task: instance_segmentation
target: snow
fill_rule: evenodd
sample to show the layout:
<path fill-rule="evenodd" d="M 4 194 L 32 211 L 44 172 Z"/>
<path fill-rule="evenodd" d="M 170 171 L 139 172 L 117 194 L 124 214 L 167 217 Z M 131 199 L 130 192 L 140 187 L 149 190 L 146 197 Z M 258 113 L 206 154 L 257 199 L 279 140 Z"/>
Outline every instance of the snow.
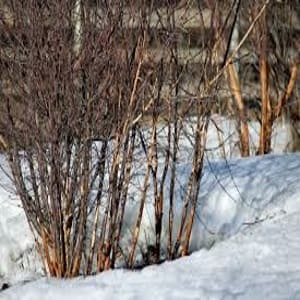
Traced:
<path fill-rule="evenodd" d="M 28 280 L 36 277 L 42 272 L 40 263 L 35 250 L 34 249 L 34 241 L 19 201 L 15 196 L 15 192 L 10 179 L 4 174 L 3 175 L 6 164 L 4 161 L 3 157 L 0 157 L 1 172 L 0 191 L 0 288 L 2 281 L 8 281 L 12 283 L 24 280 Z"/>
<path fill-rule="evenodd" d="M 243 171 L 232 157 L 237 157 L 239 153 L 238 144 L 238 136 L 236 132 L 236 122 L 214 114 L 213 121 L 209 124 L 206 157 L 206 165 L 201 183 L 200 196 L 197 211 L 197 217 L 193 226 L 190 250 L 195 251 L 203 247 L 209 247 L 217 241 L 236 233 L 241 227 L 245 220 L 252 220 L 261 214 L 273 200 L 273 196 L 277 197 L 280 191 L 275 187 L 278 183 L 277 178 L 273 179 L 271 174 L 275 169 L 271 162 L 267 163 L 271 175 L 264 178 L 263 174 L 255 176 L 257 172 L 264 171 L 265 165 L 257 166 L 256 158 L 248 160 L 248 164 Z M 184 134 L 180 136 L 180 143 L 179 152 L 180 162 L 177 168 L 176 175 L 175 199 L 179 199 L 174 204 L 174 210 L 175 220 L 173 225 L 174 239 L 180 225 L 180 218 L 185 197 L 187 183 L 191 172 L 190 160 L 193 155 L 193 141 L 188 138 L 194 135 L 196 119 L 192 116 L 184 122 Z M 140 250 L 146 251 L 148 245 L 155 245 L 154 207 L 150 196 L 143 214 L 141 233 L 138 240 L 139 246 L 136 252 L 136 260 L 137 265 L 142 260 Z M 124 255 L 130 252 L 132 237 L 132 229 L 135 225 L 136 216 L 139 209 L 139 202 L 135 201 L 125 208 L 125 224 L 123 228 L 121 245 Z M 279 122 L 274 125 L 272 145 L 273 153 L 282 153 L 287 151 L 290 139 L 289 132 L 289 124 Z M 259 123 L 250 121 L 251 154 L 255 154 L 259 143 Z M 142 181 L 140 174 L 136 174 L 135 182 L 129 188 L 129 195 L 136 199 L 141 199 Z M 162 238 L 164 240 L 168 233 L 168 201 L 165 201 L 164 206 Z M 159 148 L 163 149 L 166 144 L 167 128 L 161 127 L 158 134 Z M 264 183 L 266 195 L 262 201 L 261 197 L 256 198 L 256 186 L 260 182 Z M 165 182 L 164 197 L 168 199 L 169 177 Z M 145 172 L 144 167 L 139 165 L 133 168 L 141 173 Z M 161 252 L 166 254 L 166 244 L 162 243 Z M 159 156 L 160 166 L 164 164 L 164 157 Z M 145 136 L 150 135 L 149 130 L 142 131 Z M 232 160 L 228 162 L 224 159 L 223 154 Z M 149 194 L 153 193 L 150 185 Z M 158 173 L 163 172 L 159 166 Z M 223 150 L 220 146 L 224 141 Z"/>
<path fill-rule="evenodd" d="M 208 154 L 211 159 L 226 158 L 240 157 L 239 139 L 236 120 L 228 119 L 219 115 L 213 115 L 209 126 L 207 143 L 206 148 L 210 150 Z M 274 123 L 272 131 L 272 138 L 271 147 L 274 153 L 284 153 L 289 151 L 293 148 L 292 141 L 292 124 L 287 120 L 283 119 Z M 250 144 L 250 154 L 255 155 L 259 144 L 260 124 L 256 121 L 252 121 L 248 123 Z"/>
<path fill-rule="evenodd" d="M 11 182 L 2 174 L 0 179 L 0 286 L 7 281 L 12 287 L 0 293 L 0 299 L 81 299 L 85 297 L 89 299 L 263 299 L 300 299 L 300 187 L 299 183 L 300 173 L 300 154 L 292 154 L 270 155 L 244 159 L 212 160 L 221 156 L 213 151 L 206 159 L 195 225 L 192 235 L 191 249 L 195 252 L 190 256 L 156 266 L 151 266 L 139 271 L 132 271 L 121 269 L 110 271 L 94 276 L 69 280 L 48 279 L 41 276 L 42 266 L 34 248 L 34 243 L 23 212 L 14 196 Z M 275 152 L 284 152 L 283 141 L 284 136 L 283 131 L 279 133 L 281 146 L 274 146 Z M 179 171 L 183 179 L 187 173 L 189 166 L 182 164 Z M 212 134 L 208 144 L 213 148 L 218 144 Z M 234 155 L 230 146 L 224 150 L 229 156 Z M 145 222 L 143 230 L 148 230 L 150 225 Z M 179 200 L 181 192 L 178 188 L 176 195 Z M 5 167 L 2 156 L 0 165 Z M 230 132 L 224 129 L 224 136 Z"/>
<path fill-rule="evenodd" d="M 0 298 L 9 300 L 18 299 L 28 300 L 43 299 L 55 299 L 60 300 L 89 298 L 87 299 L 298 299 L 300 295 L 300 248 L 300 217 L 299 212 L 252 225 L 235 236 L 223 242 L 217 244 L 210 250 L 201 250 L 189 256 L 173 262 L 168 262 L 158 266 L 151 266 L 139 271 L 114 270 L 95 276 L 70 280 L 41 279 L 24 285 L 17 285 L 0 294 Z"/>

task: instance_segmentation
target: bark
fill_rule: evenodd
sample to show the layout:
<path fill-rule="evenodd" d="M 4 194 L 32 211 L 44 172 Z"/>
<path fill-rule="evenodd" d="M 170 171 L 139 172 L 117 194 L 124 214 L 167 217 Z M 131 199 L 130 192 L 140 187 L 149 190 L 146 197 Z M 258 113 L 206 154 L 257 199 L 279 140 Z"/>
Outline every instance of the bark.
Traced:
<path fill-rule="evenodd" d="M 248 123 L 244 101 L 242 95 L 240 83 L 238 77 L 238 75 L 235 68 L 233 64 L 232 63 L 228 65 L 227 70 L 227 75 L 231 92 L 234 98 L 237 108 L 238 111 L 239 129 L 241 152 L 241 157 L 245 157 L 249 156 L 250 152 L 249 145 L 249 132 Z"/>

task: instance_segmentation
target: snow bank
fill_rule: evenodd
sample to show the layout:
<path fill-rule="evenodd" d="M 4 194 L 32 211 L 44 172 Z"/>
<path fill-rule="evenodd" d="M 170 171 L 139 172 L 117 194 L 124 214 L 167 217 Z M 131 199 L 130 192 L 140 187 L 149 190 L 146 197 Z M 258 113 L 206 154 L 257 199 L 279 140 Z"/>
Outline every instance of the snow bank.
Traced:
<path fill-rule="evenodd" d="M 300 216 L 299 212 L 263 222 L 254 224 L 230 239 L 218 244 L 210 250 L 201 250 L 189 256 L 173 262 L 168 262 L 158 266 L 151 266 L 137 272 L 133 272 L 121 270 L 109 271 L 93 277 L 81 278 L 70 280 L 43 279 L 24 285 L 17 285 L 0 294 L 0 299 L 15 300 L 41 300 L 54 299 L 58 300 L 95 299 L 243 299 L 298 299 L 300 295 Z"/>
<path fill-rule="evenodd" d="M 300 176 L 300 154 L 288 154 L 284 155 L 272 155 L 243 159 L 235 159 L 225 162 L 207 162 L 204 171 L 204 176 L 201 182 L 202 187 L 199 201 L 198 218 L 206 230 L 200 230 L 206 235 L 218 234 L 220 238 L 232 235 L 248 224 L 256 222 L 258 218 L 263 219 L 265 218 L 299 210 L 300 200 L 299 198 L 300 192 L 299 180 Z"/>
<path fill-rule="evenodd" d="M 244 227 L 261 219 L 272 217 L 299 209 L 299 199 L 300 187 L 298 181 L 300 177 L 300 154 L 272 155 L 243 159 L 234 159 L 227 161 L 222 160 L 213 162 L 206 158 L 201 185 L 195 221 L 193 227 L 190 248 L 192 252 L 204 247 L 209 248 L 217 241 L 222 240 L 236 233 Z M 174 211 L 175 218 L 174 229 L 174 238 L 177 233 L 190 169 L 190 164 L 181 164 L 178 168 L 177 185 L 175 189 L 175 197 L 176 201 Z M 141 234 L 139 240 L 140 247 L 144 247 L 155 240 L 154 217 L 154 208 L 152 202 L 146 205 L 143 217 Z M 137 208 L 133 205 L 127 210 L 126 223 L 129 233 L 123 236 L 128 237 L 128 248 L 130 245 Z M 166 239 L 168 224 L 168 201 L 166 201 L 164 208 L 162 240 Z M 166 190 L 164 199 L 168 199 L 168 191 Z M 126 250 L 126 240 L 123 248 Z"/>
<path fill-rule="evenodd" d="M 288 213 L 300 211 L 300 188 L 298 181 L 300 174 L 300 154 L 292 154 L 290 155 L 271 155 L 253 158 L 214 162 L 207 160 L 204 169 L 204 175 L 201 182 L 201 190 L 194 229 L 192 233 L 191 250 L 194 251 L 204 247 L 210 248 L 216 241 L 225 239 L 248 226 L 269 218 L 275 218 Z M 33 240 L 31 236 L 21 209 L 15 206 L 15 202 L 9 199 L 9 195 L 6 191 L 2 190 L 0 198 L 1 216 L 0 238 L 1 248 L 0 264 L 2 278 L 11 282 L 15 282 L 23 279 L 20 270 L 26 271 L 28 276 L 36 276 L 37 271 L 41 271 L 41 266 L 33 248 Z M 153 205 L 148 205 L 146 211 L 148 218 L 145 217 L 142 229 L 142 235 L 153 228 L 150 217 L 153 212 Z M 181 180 L 186 180 L 186 176 L 189 166 L 182 164 L 180 172 Z M 182 190 L 176 189 L 176 199 L 182 199 Z M 18 279 L 15 274 L 19 274 Z"/>
<path fill-rule="evenodd" d="M 215 161 L 223 155 L 219 148 L 218 133 L 212 124 L 209 130 L 208 147 L 214 150 L 207 153 L 201 187 L 196 219 L 192 234 L 191 245 L 191 250 L 195 251 L 204 247 L 209 248 L 214 247 L 208 252 L 203 250 L 187 258 L 180 260 L 184 264 L 191 259 L 201 254 L 206 256 L 197 261 L 192 260 L 190 264 L 196 264 L 201 269 L 207 270 L 206 260 L 212 259 L 221 260 L 213 256 L 229 256 L 237 254 L 213 254 L 216 249 L 233 241 L 238 237 L 216 245 L 216 241 L 223 240 L 239 232 L 243 232 L 248 228 L 257 228 L 251 224 L 264 224 L 265 220 L 282 218 L 287 215 L 300 212 L 300 187 L 298 183 L 300 175 L 300 154 L 270 155 L 245 159 L 221 160 Z M 3 174 L 0 174 L 0 288 L 3 281 L 14 284 L 41 276 L 42 267 L 34 247 L 34 242 L 18 200 L 14 198 L 12 185 Z M 141 281 L 141 286 L 146 285 L 142 276 L 137 279 L 135 273 L 123 271 L 114 271 L 102 276 L 83 280 L 66 282 L 41 280 L 28 286 L 38 286 L 52 294 L 52 288 L 58 288 L 57 295 L 70 294 L 65 288 L 70 285 L 75 300 L 78 292 L 82 293 L 91 286 L 98 287 L 98 278 L 105 283 L 100 295 L 107 295 L 107 298 L 120 298 L 122 294 L 117 287 L 106 285 L 106 278 L 128 278 L 130 286 L 134 280 Z M 163 299 L 168 293 L 178 298 L 186 293 L 184 285 L 180 291 L 172 292 L 172 282 L 168 285 L 168 279 L 163 270 L 167 268 L 175 268 L 181 262 L 175 262 L 173 267 L 168 263 L 161 266 L 147 268 L 145 272 L 162 273 L 166 283 L 166 293 L 159 285 L 157 297 Z M 235 123 L 220 119 L 215 121 L 220 123 L 223 131 L 223 139 L 227 141 L 225 145 L 225 153 L 229 156 L 235 156 L 236 138 L 232 135 Z M 154 233 L 153 218 L 153 204 L 148 204 L 146 208 L 143 220 L 140 242 L 146 244 Z M 179 214 L 181 206 L 190 166 L 183 163 L 179 167 L 179 175 L 178 180 L 183 184 L 176 189 L 177 209 Z M 285 136 L 286 128 L 279 128 L 277 144 L 273 146 L 275 152 L 281 152 L 286 150 L 287 140 Z M 188 294 L 192 299 L 206 298 L 206 283 L 204 282 L 198 285 L 196 279 L 191 284 L 197 286 L 196 292 Z M 230 297 L 222 290 L 219 294 L 212 289 L 208 291 L 209 298 L 213 295 Z M 127 217 L 129 228 L 135 208 L 127 212 Z M 135 296 L 127 291 L 124 296 L 131 300 Z M 182 156 L 182 162 L 186 161 L 190 153 L 186 151 L 186 157 Z M 0 165 L 6 168 L 2 157 L 0 157 Z M 221 271 L 220 278 L 229 275 Z M 153 275 L 154 286 L 158 284 L 154 277 L 159 275 Z M 212 274 L 209 273 L 207 280 L 212 280 Z M 239 235 L 244 243 L 244 233 Z M 195 279 L 204 275 L 196 273 Z M 142 291 L 137 287 L 137 296 Z M 297 213 L 292 217 L 297 221 Z M 233 261 L 229 260 L 228 269 Z M 256 132 L 254 123 L 252 129 Z M 231 245 L 227 247 L 239 247 Z M 245 265 L 246 271 L 249 265 Z"/>
<path fill-rule="evenodd" d="M 20 203 L 19 199 L 16 198 L 14 189 L 11 181 L 5 172 L 8 169 L 4 160 L 3 157 L 0 157 L 0 227 L 0 288 L 3 282 L 9 281 L 11 283 L 34 278 L 42 272 L 41 264 L 34 246 L 34 240 L 29 228 L 25 215 Z"/>

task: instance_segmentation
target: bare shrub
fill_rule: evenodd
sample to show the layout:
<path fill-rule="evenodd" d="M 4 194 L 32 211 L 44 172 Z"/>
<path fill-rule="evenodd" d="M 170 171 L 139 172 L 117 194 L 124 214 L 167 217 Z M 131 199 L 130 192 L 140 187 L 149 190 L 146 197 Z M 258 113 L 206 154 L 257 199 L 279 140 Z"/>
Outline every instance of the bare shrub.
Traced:
<path fill-rule="evenodd" d="M 188 254 L 200 187 L 207 128 L 211 109 L 215 102 L 216 84 L 207 84 L 214 76 L 216 68 L 212 58 L 215 41 L 201 40 L 197 55 L 201 62 L 197 77 L 189 88 L 189 67 L 195 60 L 190 53 L 182 59 L 178 46 L 180 34 L 186 29 L 176 26 L 178 8 L 185 15 L 189 4 L 175 3 L 162 8 L 144 2 L 126 1 L 96 1 L 92 6 L 86 1 L 22 1 L 12 0 L 3 2 L 0 14 L 0 22 L 3 36 L 0 46 L 1 92 L 1 118 L 0 134 L 12 172 L 16 188 L 48 274 L 59 277 L 70 277 L 98 272 L 121 265 L 131 267 L 138 265 L 141 254 L 148 263 L 156 263 L 163 259 L 171 259 Z M 178 165 L 185 161 L 191 165 L 184 182 L 178 183 Z M 153 225 L 149 230 L 146 245 L 142 243 L 142 228 L 148 216 Z M 196 10 L 198 19 L 204 22 L 203 9 L 200 5 Z M 184 189 L 183 200 L 179 200 L 176 192 L 182 184 Z M 160 45 L 160 52 L 153 55 L 153 40 Z M 153 27 L 161 34 L 153 34 Z"/>

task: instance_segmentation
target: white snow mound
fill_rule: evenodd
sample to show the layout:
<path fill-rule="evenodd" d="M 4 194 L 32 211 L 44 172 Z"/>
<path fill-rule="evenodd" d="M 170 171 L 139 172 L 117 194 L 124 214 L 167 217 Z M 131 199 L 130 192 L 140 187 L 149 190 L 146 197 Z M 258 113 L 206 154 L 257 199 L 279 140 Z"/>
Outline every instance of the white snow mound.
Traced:
<path fill-rule="evenodd" d="M 81 299 L 85 296 L 89 299 L 220 299 L 300 299 L 300 223 L 300 154 L 275 155 L 215 162 L 206 161 L 204 173 L 201 183 L 201 190 L 195 226 L 192 238 L 192 250 L 196 250 L 204 246 L 213 247 L 208 250 L 203 249 L 187 257 L 157 266 L 152 266 L 137 272 L 121 270 L 110 271 L 93 277 L 65 280 L 41 279 L 25 285 L 18 284 L 0 294 L 0 299 Z M 20 281 L 19 265 L 15 261 L 17 256 L 33 246 L 33 241 L 25 226 L 24 216 L 4 192 L 0 192 L 0 225 L 0 264 L 3 278 L 10 278 L 12 283 Z M 34 276 L 37 270 L 36 263 L 28 263 L 26 270 Z M 188 167 L 182 166 L 181 175 L 183 179 Z M 180 190 L 176 197 L 180 200 Z M 224 239 L 220 244 L 214 242 Z"/>

